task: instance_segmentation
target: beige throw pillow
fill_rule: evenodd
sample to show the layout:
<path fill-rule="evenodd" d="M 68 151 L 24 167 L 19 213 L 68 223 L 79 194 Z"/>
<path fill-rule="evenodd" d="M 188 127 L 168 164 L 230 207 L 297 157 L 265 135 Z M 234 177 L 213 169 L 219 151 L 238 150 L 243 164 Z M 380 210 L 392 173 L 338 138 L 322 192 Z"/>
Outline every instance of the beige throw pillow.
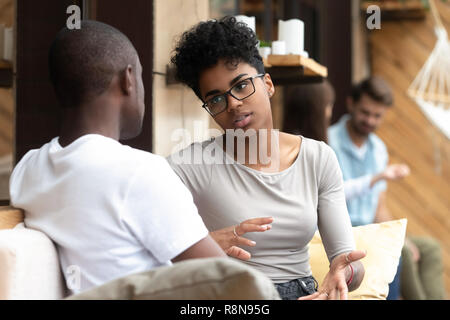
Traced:
<path fill-rule="evenodd" d="M 271 280 L 258 271 L 238 261 L 227 258 L 206 258 L 188 260 L 176 263 L 171 266 L 160 267 L 152 270 L 127 276 L 67 298 L 68 299 L 116 299 L 125 300 L 134 299 L 139 300 L 143 299 L 148 300 L 267 300 L 280 299 L 278 293 Z"/>
<path fill-rule="evenodd" d="M 357 249 L 362 250 L 367 250 L 367 256 L 361 260 L 365 269 L 365 276 L 359 288 L 349 293 L 349 299 L 361 300 L 364 299 L 386 299 L 389 289 L 389 285 L 393 280 L 396 273 L 405 237 L 407 221 L 406 219 L 401 219 L 377 224 L 373 224 L 362 226 L 352 228 Z M 310 244 L 309 250 L 310 256 L 310 262 L 313 274 L 320 286 L 325 276 L 329 269 L 329 263 L 319 234 L 317 231 Z"/>

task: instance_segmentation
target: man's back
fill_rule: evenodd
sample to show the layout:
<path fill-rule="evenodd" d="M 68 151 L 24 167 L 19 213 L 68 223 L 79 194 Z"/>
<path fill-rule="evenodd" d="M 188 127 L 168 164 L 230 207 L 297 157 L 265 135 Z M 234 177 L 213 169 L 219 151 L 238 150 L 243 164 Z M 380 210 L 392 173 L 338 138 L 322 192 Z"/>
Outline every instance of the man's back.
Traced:
<path fill-rule="evenodd" d="M 63 271 L 67 277 L 68 266 L 74 265 L 80 270 L 80 288 L 73 288 L 74 293 L 125 275 L 150 269 L 157 266 L 170 264 L 170 260 L 207 235 L 207 231 L 198 215 L 190 193 L 171 169 L 164 158 L 123 145 L 113 139 L 94 134 L 83 136 L 64 148 L 60 147 L 57 137 L 39 149 L 28 152 L 15 168 L 10 180 L 11 205 L 25 209 L 25 226 L 43 231 L 56 243 Z"/>

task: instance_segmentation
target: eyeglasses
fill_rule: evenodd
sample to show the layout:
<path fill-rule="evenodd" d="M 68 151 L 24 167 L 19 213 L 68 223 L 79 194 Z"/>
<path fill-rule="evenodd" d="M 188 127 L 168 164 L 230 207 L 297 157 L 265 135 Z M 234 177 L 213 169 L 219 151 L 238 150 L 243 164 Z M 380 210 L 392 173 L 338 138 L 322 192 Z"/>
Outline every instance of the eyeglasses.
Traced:
<path fill-rule="evenodd" d="M 217 95 L 210 99 L 205 102 L 202 107 L 206 109 L 209 114 L 214 117 L 226 110 L 228 106 L 228 102 L 227 95 L 231 96 L 237 100 L 242 101 L 250 96 L 255 93 L 255 86 L 253 80 L 256 78 L 263 77 L 265 74 L 257 74 L 257 75 L 250 77 L 239 82 L 232 87 L 227 91 L 221 95 Z"/>

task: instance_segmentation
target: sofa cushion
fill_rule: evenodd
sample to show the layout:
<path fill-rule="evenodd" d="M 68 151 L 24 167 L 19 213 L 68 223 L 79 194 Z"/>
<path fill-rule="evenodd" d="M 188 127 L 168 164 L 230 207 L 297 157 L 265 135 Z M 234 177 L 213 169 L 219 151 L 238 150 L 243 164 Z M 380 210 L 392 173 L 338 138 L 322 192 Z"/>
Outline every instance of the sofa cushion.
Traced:
<path fill-rule="evenodd" d="M 349 292 L 349 299 L 359 300 L 368 299 L 386 299 L 389 289 L 389 285 L 393 280 L 396 273 L 405 237 L 407 221 L 406 219 L 401 219 L 382 223 L 356 227 L 352 228 L 357 249 L 367 251 L 367 255 L 361 261 L 365 269 L 365 276 L 359 288 L 355 291 Z M 321 241 L 320 235 L 317 231 L 310 244 L 309 250 L 312 273 L 317 280 L 320 286 L 325 276 L 329 269 L 329 263 Z"/>
<path fill-rule="evenodd" d="M 31 229 L 25 228 L 23 223 L 19 223 L 15 228 L 6 230 L 0 230 L 0 299 L 59 299 L 64 297 L 66 293 L 63 277 L 60 270 L 58 257 L 56 249 L 53 243 L 46 235 L 39 231 Z"/>
<path fill-rule="evenodd" d="M 152 270 L 127 276 L 116 280 L 67 298 L 71 300 L 82 299 L 96 299 L 175 300 L 267 300 L 280 299 L 278 293 L 271 280 L 258 271 L 238 261 L 228 258 L 205 258 L 181 261 L 170 266 L 159 267 Z"/>

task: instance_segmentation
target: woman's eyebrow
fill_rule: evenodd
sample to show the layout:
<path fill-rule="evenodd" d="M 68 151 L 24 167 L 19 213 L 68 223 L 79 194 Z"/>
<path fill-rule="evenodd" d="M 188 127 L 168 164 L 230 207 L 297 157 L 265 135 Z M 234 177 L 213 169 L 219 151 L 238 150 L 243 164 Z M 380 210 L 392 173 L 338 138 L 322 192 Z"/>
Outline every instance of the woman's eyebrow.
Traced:
<path fill-rule="evenodd" d="M 220 93 L 220 91 L 216 89 L 211 91 L 209 91 L 205 96 L 205 100 L 208 96 L 213 95 L 217 93 Z"/>
<path fill-rule="evenodd" d="M 247 73 L 243 73 L 234 78 L 230 81 L 230 86 L 231 86 L 236 82 L 240 80 L 243 76 L 248 75 Z M 205 96 L 205 100 L 207 96 L 213 95 L 221 92 L 217 89 L 209 91 Z"/>
<path fill-rule="evenodd" d="M 242 73 L 244 74 L 241 74 L 234 78 L 234 79 L 230 81 L 230 86 L 231 86 L 236 82 L 242 78 L 244 76 L 249 74 L 246 73 Z"/>

